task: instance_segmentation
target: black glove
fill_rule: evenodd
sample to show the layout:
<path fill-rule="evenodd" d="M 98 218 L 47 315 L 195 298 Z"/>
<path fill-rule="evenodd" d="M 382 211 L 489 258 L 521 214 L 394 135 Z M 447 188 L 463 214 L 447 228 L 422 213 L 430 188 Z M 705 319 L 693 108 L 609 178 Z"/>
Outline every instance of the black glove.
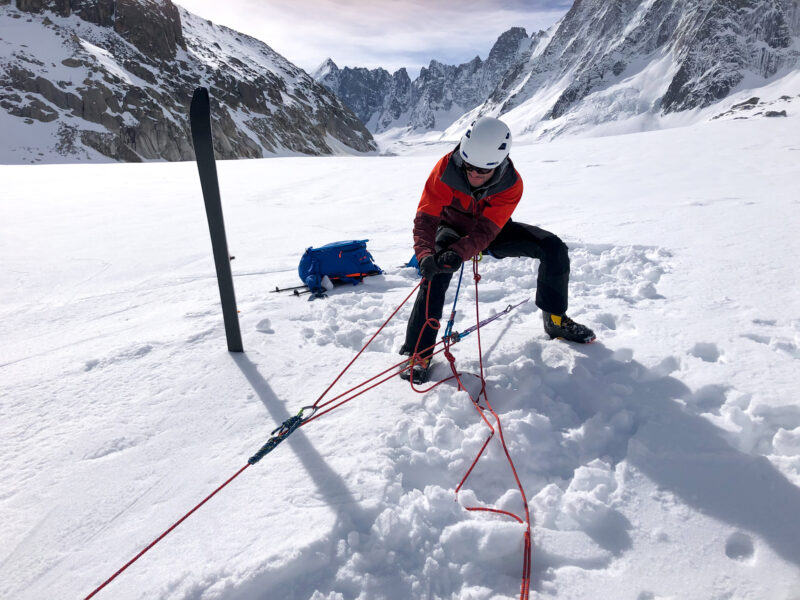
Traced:
<path fill-rule="evenodd" d="M 435 257 L 432 255 L 426 255 L 419 263 L 419 269 L 422 277 L 429 281 L 431 281 L 433 277 L 441 271 Z"/>
<path fill-rule="evenodd" d="M 449 250 L 443 250 L 436 254 L 436 260 L 439 272 L 444 273 L 453 273 L 461 267 L 462 263 L 462 259 L 455 251 Z"/>

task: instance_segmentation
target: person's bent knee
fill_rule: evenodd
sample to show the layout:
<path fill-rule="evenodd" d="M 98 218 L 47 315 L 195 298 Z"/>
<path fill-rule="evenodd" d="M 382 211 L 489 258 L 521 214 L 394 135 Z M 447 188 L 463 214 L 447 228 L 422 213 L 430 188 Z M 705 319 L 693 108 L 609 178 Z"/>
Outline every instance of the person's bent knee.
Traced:
<path fill-rule="evenodd" d="M 552 273 L 568 273 L 570 270 L 570 262 L 567 245 L 558 237 L 554 235 L 543 239 L 541 244 L 544 255 L 541 261 L 547 265 L 547 270 Z"/>

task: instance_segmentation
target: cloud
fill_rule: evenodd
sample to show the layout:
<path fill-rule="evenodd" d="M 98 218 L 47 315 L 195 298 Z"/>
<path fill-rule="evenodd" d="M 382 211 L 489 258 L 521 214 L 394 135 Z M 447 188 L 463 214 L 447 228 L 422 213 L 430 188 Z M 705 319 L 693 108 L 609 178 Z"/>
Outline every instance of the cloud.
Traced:
<path fill-rule="evenodd" d="M 289 60 L 309 72 L 330 56 L 339 66 L 382 67 L 392 72 L 406 66 L 412 78 L 432 59 L 451 64 L 466 62 L 477 56 L 485 58 L 499 35 L 513 26 L 524 27 L 529 33 L 552 26 L 568 9 L 572 2 L 565 0 L 528 1 L 522 0 L 441 0 L 434 3 L 429 0 L 394 0 L 375 2 L 359 0 L 231 0 L 177 0 L 187 10 L 260 39 Z"/>

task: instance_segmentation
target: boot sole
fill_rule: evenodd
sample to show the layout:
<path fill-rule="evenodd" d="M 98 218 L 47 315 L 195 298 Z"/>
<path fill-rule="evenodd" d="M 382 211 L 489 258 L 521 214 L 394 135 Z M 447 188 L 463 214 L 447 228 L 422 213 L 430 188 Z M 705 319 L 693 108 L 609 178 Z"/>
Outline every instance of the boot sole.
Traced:
<path fill-rule="evenodd" d="M 551 340 L 556 339 L 561 340 L 567 342 L 582 344 L 591 344 L 595 342 L 597 338 L 595 336 L 589 340 L 572 340 L 561 336 L 557 336 L 549 334 Z"/>

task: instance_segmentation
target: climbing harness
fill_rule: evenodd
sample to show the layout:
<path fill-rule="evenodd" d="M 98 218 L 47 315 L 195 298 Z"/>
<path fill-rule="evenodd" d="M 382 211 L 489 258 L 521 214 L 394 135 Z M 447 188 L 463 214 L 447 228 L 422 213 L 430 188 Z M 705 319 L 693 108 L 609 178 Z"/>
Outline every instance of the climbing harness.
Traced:
<path fill-rule="evenodd" d="M 421 285 L 420 281 L 312 405 L 302 407 L 297 414 L 287 419 L 271 432 L 270 438 L 238 471 L 159 536 L 87 596 L 85 600 L 92 598 L 214 496 L 229 484 L 248 468 L 261 460 L 295 431 L 405 371 L 410 368 L 407 357 L 370 378 L 327 400 L 326 396 L 406 303 Z M 456 495 L 464 485 L 494 434 L 498 433 L 506 456 L 522 497 L 524 508 L 524 519 L 510 512 L 488 507 L 465 507 L 466 510 L 490 512 L 510 516 L 525 525 L 523 569 L 520 600 L 529 600 L 531 546 L 530 519 L 527 499 L 505 443 L 499 418 L 488 400 L 483 368 L 480 334 L 480 328 L 528 301 L 509 306 L 504 310 L 484 320 L 479 320 L 478 303 L 478 259 L 473 259 L 473 272 L 475 284 L 476 324 L 461 333 L 452 331 L 458 294 L 457 290 L 450 319 L 442 339 L 428 348 L 421 349 L 415 348 L 414 356 L 430 351 L 432 356 L 444 352 L 454 374 L 424 390 L 417 389 L 411 381 L 411 386 L 417 393 L 423 393 L 455 378 L 460 389 L 465 389 L 461 378 L 464 374 L 457 371 L 450 347 L 471 333 L 477 332 L 480 361 L 480 374 L 481 388 L 477 398 L 471 398 L 482 419 L 490 429 L 490 433 L 469 469 L 455 491 Z M 428 318 L 425 323 L 438 330 L 440 326 L 438 320 Z M 496 427 L 492 425 L 486 416 L 486 411 L 493 417 Z M 426 315 L 430 292 L 429 285 L 426 300 Z M 463 264 L 458 286 L 460 290 L 463 269 Z M 483 398 L 483 406 L 478 402 Z M 406 369 L 400 369 L 405 363 Z"/>

